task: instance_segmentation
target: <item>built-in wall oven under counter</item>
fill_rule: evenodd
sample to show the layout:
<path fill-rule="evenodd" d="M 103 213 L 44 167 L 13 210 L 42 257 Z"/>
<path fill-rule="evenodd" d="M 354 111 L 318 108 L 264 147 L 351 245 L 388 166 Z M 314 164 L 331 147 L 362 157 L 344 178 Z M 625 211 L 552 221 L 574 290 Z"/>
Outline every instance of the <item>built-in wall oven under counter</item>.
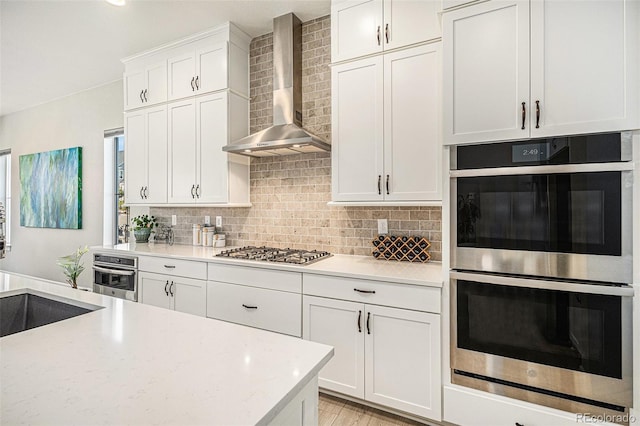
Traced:
<path fill-rule="evenodd" d="M 451 363 L 453 383 L 577 413 L 602 413 L 608 415 L 627 413 L 632 403 L 632 302 L 634 293 L 632 283 L 633 172 L 631 132 L 556 138 L 452 147 L 450 193 L 456 203 L 451 210 L 451 267 L 450 278 L 451 338 Z"/>
<path fill-rule="evenodd" d="M 93 290 L 94 292 L 136 302 L 138 298 L 138 259 L 135 257 L 105 254 L 98 254 L 94 254 L 93 271 L 94 278 L 93 283 Z"/>

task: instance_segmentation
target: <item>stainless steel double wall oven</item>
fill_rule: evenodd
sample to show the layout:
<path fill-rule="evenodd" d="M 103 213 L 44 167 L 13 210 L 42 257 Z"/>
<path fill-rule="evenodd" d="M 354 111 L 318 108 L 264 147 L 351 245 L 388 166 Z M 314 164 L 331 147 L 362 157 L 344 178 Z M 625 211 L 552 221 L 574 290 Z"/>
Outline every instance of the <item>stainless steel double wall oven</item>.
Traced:
<path fill-rule="evenodd" d="M 633 188 L 632 133 L 616 133 L 452 147 L 450 172 L 452 249 L 451 256 L 451 356 L 452 382 L 574 412 L 626 413 L 632 402 L 632 192 Z"/>

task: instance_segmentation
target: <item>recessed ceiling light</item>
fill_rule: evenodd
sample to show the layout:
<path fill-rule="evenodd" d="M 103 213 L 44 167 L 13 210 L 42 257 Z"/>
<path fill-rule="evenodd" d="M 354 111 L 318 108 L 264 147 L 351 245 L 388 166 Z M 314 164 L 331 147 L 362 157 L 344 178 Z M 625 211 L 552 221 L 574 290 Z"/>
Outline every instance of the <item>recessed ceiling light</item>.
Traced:
<path fill-rule="evenodd" d="M 126 0 L 106 0 L 108 3 L 117 6 L 123 6 L 126 4 Z"/>

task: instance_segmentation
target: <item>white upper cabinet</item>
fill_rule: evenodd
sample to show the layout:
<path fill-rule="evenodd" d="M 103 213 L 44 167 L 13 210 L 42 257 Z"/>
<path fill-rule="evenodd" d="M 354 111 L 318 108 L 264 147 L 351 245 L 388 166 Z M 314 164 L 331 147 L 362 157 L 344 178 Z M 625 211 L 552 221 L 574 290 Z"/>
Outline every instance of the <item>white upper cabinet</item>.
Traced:
<path fill-rule="evenodd" d="M 153 205 L 206 203 L 220 205 L 228 204 L 249 205 L 249 158 L 222 152 L 223 146 L 248 134 L 249 120 L 249 49 L 250 37 L 232 24 L 228 23 L 218 27 L 122 60 L 125 65 L 124 81 L 126 114 L 125 127 L 127 150 L 127 176 L 125 197 L 128 203 Z M 162 104 L 163 120 L 152 107 L 147 108 L 151 103 Z"/>
<path fill-rule="evenodd" d="M 332 176 L 333 202 L 428 202 L 441 200 L 441 192 L 440 85 L 440 42 L 425 45 L 334 66 L 332 70 Z"/>
<path fill-rule="evenodd" d="M 125 165 L 126 169 L 125 192 L 125 197 L 127 204 L 154 204 L 167 202 L 167 109 L 165 105 L 155 106 L 130 112 L 125 115 Z"/>
<path fill-rule="evenodd" d="M 440 70 L 441 62 L 440 42 L 408 50 L 391 53 L 384 56 L 384 171 L 385 187 L 384 196 L 386 201 L 441 200 L 441 167 L 442 161 L 440 88 L 441 84 Z"/>
<path fill-rule="evenodd" d="M 442 4 L 440 0 L 388 0 L 384 2 L 384 50 L 392 49 L 441 37 L 441 28 L 439 14 L 441 12 Z"/>
<path fill-rule="evenodd" d="M 638 3 L 631 0 L 599 0 L 588 2 L 541 1 L 516 0 L 512 1 L 490 1 L 445 13 L 443 17 L 444 122 L 443 139 L 445 144 L 478 142 L 626 130 L 640 127 L 638 75 Z"/>
<path fill-rule="evenodd" d="M 249 158 L 224 153 L 221 148 L 231 141 L 247 135 L 248 101 L 242 97 L 223 91 L 190 99 L 170 103 L 168 107 L 169 151 L 169 177 L 168 202 L 174 204 L 197 203 L 201 204 L 242 203 L 249 203 Z"/>
<path fill-rule="evenodd" d="M 602 0 L 590 2 L 531 1 L 531 107 L 530 122 L 531 136 L 535 137 L 634 129 L 640 127 L 638 54 L 640 47 L 638 43 L 639 5 L 635 0 Z"/>
<path fill-rule="evenodd" d="M 226 42 L 211 42 L 207 40 L 194 43 L 178 50 L 176 56 L 169 57 L 168 62 L 168 100 L 174 100 L 215 91 L 227 88 L 228 50 Z"/>
<path fill-rule="evenodd" d="M 333 201 L 383 201 L 382 189 L 383 161 L 383 89 L 383 57 L 374 57 L 332 67 L 332 175 Z"/>
<path fill-rule="evenodd" d="M 124 98 L 125 102 L 124 109 L 126 110 L 153 105 L 167 100 L 167 87 L 166 83 L 167 77 L 167 67 L 165 61 L 159 61 L 148 65 L 141 64 L 138 68 L 134 67 L 126 72 L 125 71 L 123 79 L 124 85 Z"/>
<path fill-rule="evenodd" d="M 405 46 L 437 38 L 441 35 L 439 19 L 439 13 L 441 9 L 441 0 L 339 0 L 333 2 L 331 12 L 332 30 L 332 62 L 338 62 Z"/>
<path fill-rule="evenodd" d="M 526 118 L 529 113 L 529 3 L 525 0 L 508 2 L 492 1 L 446 13 L 443 18 L 443 92 L 444 143 L 459 143 L 524 138 L 528 137 L 528 126 Z"/>

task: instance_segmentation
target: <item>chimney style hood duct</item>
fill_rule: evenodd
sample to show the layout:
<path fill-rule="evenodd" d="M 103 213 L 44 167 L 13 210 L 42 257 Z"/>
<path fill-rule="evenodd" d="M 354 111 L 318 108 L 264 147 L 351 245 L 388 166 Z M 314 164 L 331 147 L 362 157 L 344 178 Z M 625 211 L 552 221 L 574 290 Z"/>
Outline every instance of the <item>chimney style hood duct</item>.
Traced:
<path fill-rule="evenodd" d="M 234 141 L 222 148 L 223 151 L 256 157 L 284 155 L 314 152 L 330 151 L 331 147 L 329 143 L 303 129 L 302 122 L 301 70 L 302 62 L 302 23 L 292 12 L 273 19 L 273 126 L 244 138 Z"/>

